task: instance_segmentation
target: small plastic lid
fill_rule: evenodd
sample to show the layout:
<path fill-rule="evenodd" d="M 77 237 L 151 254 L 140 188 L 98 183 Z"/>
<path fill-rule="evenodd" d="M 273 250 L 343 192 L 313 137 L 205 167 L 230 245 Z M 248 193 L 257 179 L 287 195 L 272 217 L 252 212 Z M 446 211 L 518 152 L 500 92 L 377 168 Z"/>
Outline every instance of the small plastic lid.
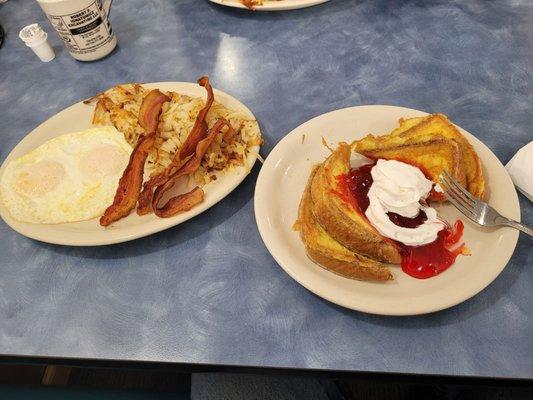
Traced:
<path fill-rule="evenodd" d="M 46 40 L 47 36 L 46 32 L 40 27 L 38 23 L 34 23 L 23 28 L 19 33 L 20 39 L 24 41 L 27 45 L 31 45 L 41 41 Z"/>

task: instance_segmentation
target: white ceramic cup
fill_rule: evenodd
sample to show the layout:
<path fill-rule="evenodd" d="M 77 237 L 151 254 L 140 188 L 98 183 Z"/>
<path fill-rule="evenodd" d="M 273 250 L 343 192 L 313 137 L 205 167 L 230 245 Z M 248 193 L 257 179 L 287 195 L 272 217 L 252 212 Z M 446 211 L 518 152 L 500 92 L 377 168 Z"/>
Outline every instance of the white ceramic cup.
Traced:
<path fill-rule="evenodd" d="M 116 47 L 117 41 L 108 19 L 109 11 L 112 0 L 61 0 L 36 0 L 47 16 L 51 24 L 61 38 L 64 42 L 71 55 L 76 59 L 82 61 L 92 61 L 105 57 Z"/>

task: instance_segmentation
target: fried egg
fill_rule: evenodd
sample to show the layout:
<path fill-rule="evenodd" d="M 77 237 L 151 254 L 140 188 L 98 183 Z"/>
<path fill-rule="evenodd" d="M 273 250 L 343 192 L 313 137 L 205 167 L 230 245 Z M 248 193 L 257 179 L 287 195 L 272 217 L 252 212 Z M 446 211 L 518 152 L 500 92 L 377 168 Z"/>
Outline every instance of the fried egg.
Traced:
<path fill-rule="evenodd" d="M 63 135 L 51 139 L 25 155 L 8 163 L 0 180 L 0 192 L 3 203 L 15 219 L 25 222 L 48 224 L 54 224 L 87 220 L 101 216 L 107 207 L 112 203 L 119 180 L 128 162 L 132 149 L 118 130 L 110 126 L 102 126 L 75 133 Z"/>

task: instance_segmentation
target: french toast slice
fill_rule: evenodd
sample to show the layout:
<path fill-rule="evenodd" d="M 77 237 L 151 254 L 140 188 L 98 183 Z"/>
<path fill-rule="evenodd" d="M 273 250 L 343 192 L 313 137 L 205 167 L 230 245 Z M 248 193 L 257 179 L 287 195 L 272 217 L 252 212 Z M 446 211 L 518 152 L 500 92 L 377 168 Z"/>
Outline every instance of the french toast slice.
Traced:
<path fill-rule="evenodd" d="M 361 151 L 361 154 L 371 159 L 376 159 L 397 160 L 418 167 L 423 171 L 427 178 L 434 182 L 438 182 L 440 176 L 443 171 L 447 171 L 451 175 L 464 187 L 467 185 L 465 168 L 459 144 L 454 140 L 438 135 L 426 142 L 415 143 L 389 147 L 384 147 L 372 150 Z M 428 198 L 431 201 L 445 201 L 446 199 L 443 193 L 432 190 Z"/>
<path fill-rule="evenodd" d="M 368 135 L 364 138 L 353 143 L 352 144 L 353 149 L 362 154 L 382 148 L 391 148 L 395 146 L 400 146 L 427 142 L 432 140 L 437 136 L 441 136 L 454 141 L 458 144 L 463 161 L 466 178 L 466 188 L 475 196 L 479 198 L 483 198 L 485 187 L 481 163 L 475 151 L 469 142 L 445 116 L 441 114 L 434 114 L 424 117 L 420 117 L 408 119 L 401 119 L 399 127 L 393 130 L 391 134 L 377 137 L 372 135 Z"/>
<path fill-rule="evenodd" d="M 313 205 L 311 193 L 311 189 L 313 178 L 320 167 L 316 166 L 312 170 L 300 202 L 298 214 L 298 219 L 295 224 L 295 228 L 299 231 L 301 238 L 305 245 L 307 254 L 311 260 L 326 269 L 344 277 L 351 279 L 370 281 L 385 281 L 394 279 L 389 269 L 381 263 L 353 252 L 349 250 L 333 239 L 321 226 L 315 219 L 312 211 Z"/>
<path fill-rule="evenodd" d="M 341 142 L 338 147 L 318 169 L 311 182 L 312 210 L 314 218 L 332 238 L 353 252 L 362 254 L 378 261 L 397 264 L 401 263 L 401 256 L 398 247 L 390 240 L 382 236 L 378 232 L 358 209 L 354 199 L 346 192 L 347 188 L 343 186 L 339 177 L 348 173 L 350 169 L 350 160 L 351 148 L 347 143 Z"/>
<path fill-rule="evenodd" d="M 410 129 L 422 122 L 426 117 L 415 117 L 411 118 L 407 118 L 407 119 L 402 118 L 398 121 L 399 123 L 399 127 L 395 129 L 391 132 L 391 135 L 397 135 Z"/>

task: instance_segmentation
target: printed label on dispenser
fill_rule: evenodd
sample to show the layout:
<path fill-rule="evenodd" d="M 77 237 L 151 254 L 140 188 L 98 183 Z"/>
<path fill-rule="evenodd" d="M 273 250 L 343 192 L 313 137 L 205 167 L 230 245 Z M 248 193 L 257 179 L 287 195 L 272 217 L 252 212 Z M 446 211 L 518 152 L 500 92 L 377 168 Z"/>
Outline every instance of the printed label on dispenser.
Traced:
<path fill-rule="evenodd" d="M 110 42 L 113 38 L 113 33 L 109 23 L 98 1 L 96 1 L 85 8 L 71 14 L 63 15 L 48 15 L 49 20 L 71 53 L 85 54 L 90 53 Z"/>

